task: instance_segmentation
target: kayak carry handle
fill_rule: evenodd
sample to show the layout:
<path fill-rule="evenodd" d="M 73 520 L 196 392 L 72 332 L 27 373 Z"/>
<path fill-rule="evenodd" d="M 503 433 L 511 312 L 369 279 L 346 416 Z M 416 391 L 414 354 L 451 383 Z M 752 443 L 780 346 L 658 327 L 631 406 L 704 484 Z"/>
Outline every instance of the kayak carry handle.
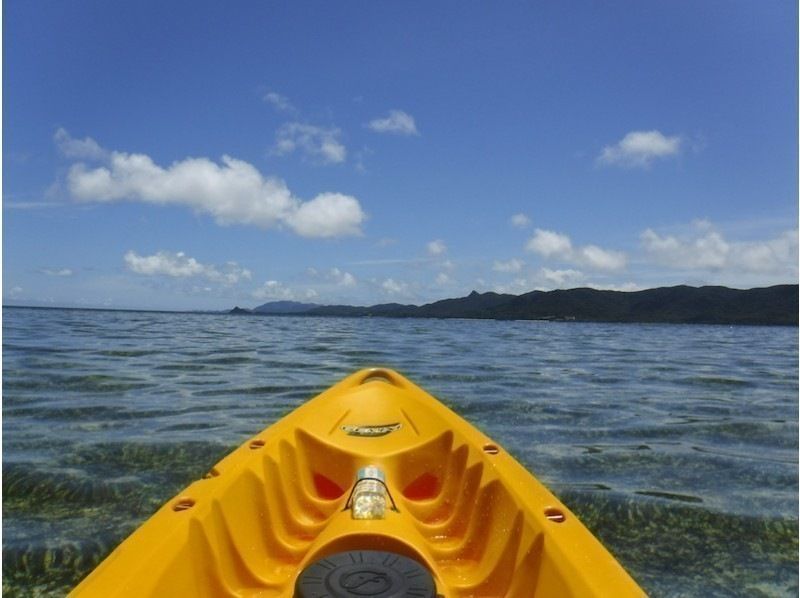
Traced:
<path fill-rule="evenodd" d="M 400 386 L 400 383 L 390 370 L 382 368 L 375 368 L 367 371 L 366 375 L 360 380 L 359 385 L 366 384 L 372 382 L 382 382 L 390 384 L 394 386 Z"/>

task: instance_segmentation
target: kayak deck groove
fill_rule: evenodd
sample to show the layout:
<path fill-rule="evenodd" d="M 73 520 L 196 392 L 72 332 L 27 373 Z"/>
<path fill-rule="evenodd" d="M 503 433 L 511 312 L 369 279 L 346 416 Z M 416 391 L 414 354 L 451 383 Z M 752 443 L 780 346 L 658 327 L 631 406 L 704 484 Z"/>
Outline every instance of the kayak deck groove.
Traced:
<path fill-rule="evenodd" d="M 299 573 L 321 559 L 349 551 L 383 551 L 410 558 L 431 573 L 438 596 L 449 598 L 475 596 L 641 596 L 645 593 L 575 516 L 502 448 L 413 383 L 390 369 L 369 369 L 356 372 L 247 441 L 165 505 L 103 561 L 73 592 L 72 596 L 294 596 Z M 346 507 L 360 468 L 378 466 L 384 474 L 389 500 L 384 519 L 357 520 Z"/>

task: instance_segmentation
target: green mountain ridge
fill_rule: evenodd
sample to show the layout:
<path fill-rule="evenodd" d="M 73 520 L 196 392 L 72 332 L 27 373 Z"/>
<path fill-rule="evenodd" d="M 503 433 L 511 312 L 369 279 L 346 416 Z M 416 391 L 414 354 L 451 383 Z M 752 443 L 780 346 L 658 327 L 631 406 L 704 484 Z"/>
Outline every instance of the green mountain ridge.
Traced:
<path fill-rule="evenodd" d="M 733 324 L 764 325 L 798 325 L 798 284 L 743 290 L 719 286 L 690 287 L 685 285 L 628 292 L 582 288 L 548 291 L 533 291 L 519 295 L 471 292 L 467 297 L 445 299 L 419 306 L 394 303 L 366 306 L 298 304 L 296 309 L 284 302 L 276 302 L 276 309 L 272 312 L 269 303 L 259 306 L 258 311 L 235 308 L 228 313 L 238 315 L 284 315 L 307 316 L 459 318 L 607 322 Z"/>

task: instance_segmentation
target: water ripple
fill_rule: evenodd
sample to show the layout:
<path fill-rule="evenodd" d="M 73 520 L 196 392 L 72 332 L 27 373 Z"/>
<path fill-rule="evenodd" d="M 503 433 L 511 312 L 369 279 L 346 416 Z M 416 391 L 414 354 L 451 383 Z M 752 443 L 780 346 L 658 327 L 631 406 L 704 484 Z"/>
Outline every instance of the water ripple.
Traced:
<path fill-rule="evenodd" d="M 359 367 L 381 365 L 398 369 L 497 440 L 554 491 L 614 553 L 651 595 L 797 595 L 798 359 L 796 328 L 593 324 L 522 322 L 316 318 L 237 318 L 219 315 L 104 312 L 7 308 L 3 320 L 3 594 L 11 596 L 63 594 L 159 506 L 241 442 Z"/>

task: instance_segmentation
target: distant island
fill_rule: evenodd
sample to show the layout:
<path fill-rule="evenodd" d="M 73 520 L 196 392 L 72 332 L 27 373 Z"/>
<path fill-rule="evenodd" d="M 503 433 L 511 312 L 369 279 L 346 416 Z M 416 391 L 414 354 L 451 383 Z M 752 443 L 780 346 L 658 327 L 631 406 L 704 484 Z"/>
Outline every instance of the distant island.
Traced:
<path fill-rule="evenodd" d="M 368 306 L 324 305 L 286 301 L 268 302 L 251 310 L 235 307 L 228 314 L 253 316 L 264 315 L 419 318 L 454 318 L 632 323 L 674 323 L 772 325 L 798 325 L 798 284 L 741 290 L 718 286 L 691 287 L 682 285 L 629 292 L 577 288 L 568 290 L 534 291 L 520 295 L 472 292 L 466 297 L 446 299 L 418 306 L 391 303 Z"/>

